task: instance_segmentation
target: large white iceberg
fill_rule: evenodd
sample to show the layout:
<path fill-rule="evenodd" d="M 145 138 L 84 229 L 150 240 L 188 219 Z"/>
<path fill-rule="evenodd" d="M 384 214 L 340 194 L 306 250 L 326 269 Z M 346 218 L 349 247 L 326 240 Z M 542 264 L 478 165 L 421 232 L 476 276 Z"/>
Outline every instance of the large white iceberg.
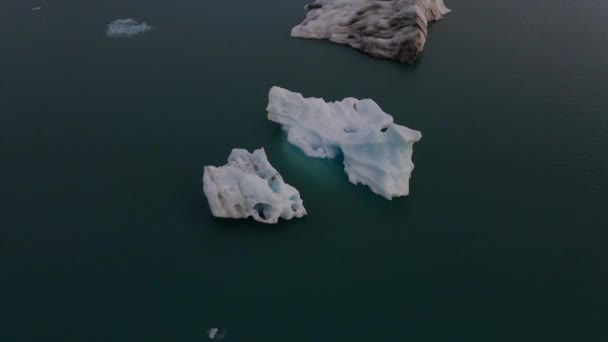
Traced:
<path fill-rule="evenodd" d="M 265 223 L 277 223 L 279 218 L 287 219 L 298 218 L 307 214 L 299 193 L 295 188 L 285 183 L 277 170 L 273 168 L 267 159 L 265 151 L 261 148 L 251 153 L 243 149 L 233 149 L 228 159 L 227 165 L 220 167 L 204 166 L 203 188 L 213 215 L 217 217 L 230 218 L 245 218 L 252 217 L 257 221 Z"/>
<path fill-rule="evenodd" d="M 306 5 L 307 14 L 305 20 L 299 25 L 294 27 L 291 32 L 291 36 L 303 38 L 328 39 L 334 43 L 346 44 L 363 51 L 376 57 L 395 59 L 402 62 L 412 63 L 422 51 L 426 42 L 428 22 L 441 19 L 444 15 L 450 12 L 442 0 L 317 0 L 310 4 Z"/>
<path fill-rule="evenodd" d="M 393 117 L 385 112 L 371 99 L 358 100 L 354 98 L 346 98 L 340 102 L 326 102 L 319 98 L 305 98 L 300 94 L 278 87 L 274 87 L 269 91 L 268 119 L 280 124 L 287 133 L 287 140 L 298 147 L 308 156 L 320 158 L 334 158 L 339 155 L 343 155 L 345 170 L 351 183 L 367 185 L 375 193 L 388 199 L 409 194 L 409 180 L 414 166 L 412 162 L 413 144 L 422 138 L 421 132 L 393 123 Z"/>
<path fill-rule="evenodd" d="M 144 33 L 152 29 L 152 27 L 145 22 L 139 23 L 133 19 L 119 19 L 112 22 L 108 25 L 106 34 L 108 38 L 113 38 L 128 37 Z"/>

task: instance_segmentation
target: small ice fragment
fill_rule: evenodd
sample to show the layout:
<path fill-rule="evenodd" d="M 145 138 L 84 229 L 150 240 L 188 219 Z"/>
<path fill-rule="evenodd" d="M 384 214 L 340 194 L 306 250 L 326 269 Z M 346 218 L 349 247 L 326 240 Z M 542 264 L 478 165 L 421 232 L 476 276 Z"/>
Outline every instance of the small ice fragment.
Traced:
<path fill-rule="evenodd" d="M 212 340 L 219 340 L 223 339 L 226 335 L 226 333 L 225 331 L 221 331 L 217 328 L 212 328 L 208 330 L 207 331 L 207 336 Z"/>
<path fill-rule="evenodd" d="M 32 10 L 33 11 L 39 11 L 43 9 L 43 7 L 39 7 L 41 6 L 37 7 L 33 7 Z"/>
<path fill-rule="evenodd" d="M 153 28 L 145 22 L 139 23 L 133 19 L 119 19 L 110 23 L 107 28 L 107 37 L 110 38 L 125 37 L 129 37 L 140 34 L 145 33 Z"/>

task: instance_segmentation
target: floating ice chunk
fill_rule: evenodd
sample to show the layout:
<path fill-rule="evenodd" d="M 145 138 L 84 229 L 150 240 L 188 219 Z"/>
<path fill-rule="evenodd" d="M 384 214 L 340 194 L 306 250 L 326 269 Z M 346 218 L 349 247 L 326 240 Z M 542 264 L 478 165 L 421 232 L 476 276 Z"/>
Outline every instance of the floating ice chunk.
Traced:
<path fill-rule="evenodd" d="M 328 39 L 332 42 L 349 45 L 376 57 L 392 59 L 407 63 L 413 63 L 424 47 L 427 36 L 427 26 L 429 21 L 438 20 L 451 11 L 444 5 L 443 0 L 317 0 L 310 4 L 306 5 L 307 14 L 305 20 L 299 25 L 292 29 L 291 36 L 303 38 Z"/>
<path fill-rule="evenodd" d="M 34 7 L 33 6 L 32 11 L 39 11 L 43 9 L 43 7 Z"/>
<path fill-rule="evenodd" d="M 422 138 L 421 132 L 393 123 L 393 117 L 383 111 L 374 101 L 369 99 L 359 100 L 349 97 L 339 102 L 326 102 L 319 98 L 305 98 L 300 94 L 278 87 L 274 87 L 269 91 L 268 119 L 280 124 L 287 133 L 288 142 L 298 146 L 307 156 L 321 158 L 334 158 L 340 154 L 343 154 L 345 170 L 351 183 L 367 185 L 375 193 L 388 199 L 409 194 L 409 181 L 414 165 L 411 160 L 414 143 Z"/>
<path fill-rule="evenodd" d="M 207 330 L 207 335 L 209 339 L 214 340 L 221 340 L 225 338 L 226 334 L 226 332 L 224 331 L 220 331 L 220 329 L 216 328 L 210 328 L 212 329 Z"/>
<path fill-rule="evenodd" d="M 213 215 L 217 217 L 230 218 L 245 218 L 252 217 L 257 221 L 265 223 L 277 223 L 280 217 L 287 220 L 307 215 L 298 191 L 293 187 L 285 183 L 278 172 L 268 161 L 264 149 L 262 148 L 251 153 L 243 149 L 233 149 L 228 159 L 228 164 L 221 167 L 208 166 L 204 167 L 203 188 Z"/>
<path fill-rule="evenodd" d="M 110 38 L 124 37 L 128 37 L 144 33 L 152 29 L 152 27 L 145 22 L 139 23 L 133 19 L 119 19 L 110 23 L 107 28 L 107 37 Z"/>

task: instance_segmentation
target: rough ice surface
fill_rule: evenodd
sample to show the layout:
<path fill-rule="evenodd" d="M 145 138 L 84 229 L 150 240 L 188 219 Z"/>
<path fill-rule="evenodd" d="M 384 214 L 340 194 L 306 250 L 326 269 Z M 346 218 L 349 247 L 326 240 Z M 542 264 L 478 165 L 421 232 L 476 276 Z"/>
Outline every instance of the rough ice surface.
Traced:
<path fill-rule="evenodd" d="M 204 166 L 203 188 L 213 215 L 217 217 L 228 218 L 245 218 L 252 217 L 257 221 L 265 223 L 277 223 L 279 218 L 287 219 L 298 218 L 307 214 L 299 193 L 295 188 L 285 183 L 277 170 L 273 168 L 267 159 L 265 151 L 261 148 L 251 153 L 243 149 L 233 149 L 228 159 L 227 165 L 220 167 Z"/>
<path fill-rule="evenodd" d="M 328 39 L 332 42 L 349 45 L 376 57 L 392 59 L 407 63 L 413 63 L 422 51 L 426 42 L 428 22 L 438 20 L 451 11 L 447 8 L 442 0 L 317 0 L 305 7 L 307 12 L 305 20 L 299 25 L 294 27 L 291 32 L 291 37 L 323 39 Z"/>
<path fill-rule="evenodd" d="M 269 93 L 268 116 L 269 120 L 279 123 L 287 133 L 287 140 L 301 149 L 307 156 L 321 158 L 335 158 L 342 153 L 345 170 L 351 183 L 368 185 L 373 192 L 390 200 L 394 197 L 409 195 L 409 180 L 414 166 L 412 162 L 413 144 L 422 138 L 421 132 L 393 123 L 393 117 L 385 112 L 371 99 L 358 100 L 354 98 L 346 98 L 340 102 L 326 102 L 319 98 L 305 98 L 300 94 L 278 87 L 273 87 Z"/>
<path fill-rule="evenodd" d="M 110 38 L 129 37 L 140 34 L 145 33 L 153 28 L 145 22 L 139 23 L 133 19 L 119 19 L 110 23 L 107 28 L 107 37 Z"/>

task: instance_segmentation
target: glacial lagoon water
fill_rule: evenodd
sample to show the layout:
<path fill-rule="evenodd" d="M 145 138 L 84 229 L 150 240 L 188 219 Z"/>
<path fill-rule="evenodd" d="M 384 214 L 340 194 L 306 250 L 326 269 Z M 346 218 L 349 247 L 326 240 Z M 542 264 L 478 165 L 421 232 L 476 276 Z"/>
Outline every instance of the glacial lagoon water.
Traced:
<path fill-rule="evenodd" d="M 482 1 L 478 0 L 445 1 L 453 11 L 446 19 L 432 25 L 424 54 L 414 67 L 376 59 L 342 45 L 289 38 L 289 30 L 304 18 L 302 0 L 224 1 L 184 0 L 97 1 L 2 2 L 0 74 L 0 143 L 2 194 L 0 199 L 1 341 L 203 341 L 211 328 L 221 328 L 228 341 L 608 341 L 608 218 L 608 4 L 601 0 Z M 311 159 L 287 142 L 278 126 L 266 120 L 267 91 L 274 85 L 333 101 L 349 96 L 374 99 L 396 122 L 421 131 L 424 138 L 415 145 L 410 197 L 388 201 L 348 182 L 339 161 Z M 300 190 L 309 216 L 274 226 L 213 218 L 202 195 L 202 165 L 223 165 L 232 148 L 263 148 L 287 182 Z M 110 40 L 105 37 L 106 24 L 123 17 L 147 22 L 155 29 L 130 39 Z"/>

